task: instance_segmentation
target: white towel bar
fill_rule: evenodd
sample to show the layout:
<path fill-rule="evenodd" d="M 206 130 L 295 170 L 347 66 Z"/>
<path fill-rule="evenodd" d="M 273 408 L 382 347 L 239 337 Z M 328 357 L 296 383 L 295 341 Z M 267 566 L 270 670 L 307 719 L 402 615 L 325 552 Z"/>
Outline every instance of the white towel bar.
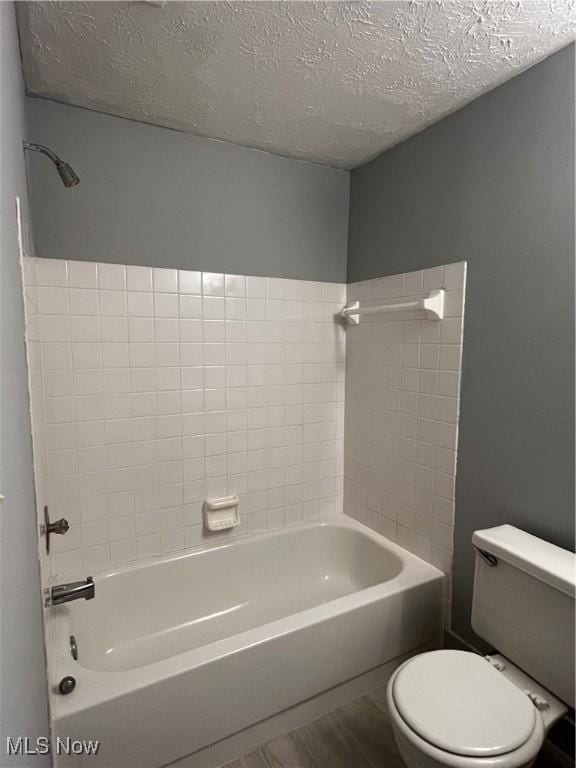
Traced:
<path fill-rule="evenodd" d="M 357 301 L 344 307 L 339 315 L 351 324 L 359 324 L 361 316 L 391 312 L 395 313 L 405 311 L 424 311 L 429 319 L 443 319 L 444 313 L 444 289 L 432 290 L 427 296 L 415 300 L 396 302 L 391 302 L 383 304 L 361 307 L 359 302 Z"/>

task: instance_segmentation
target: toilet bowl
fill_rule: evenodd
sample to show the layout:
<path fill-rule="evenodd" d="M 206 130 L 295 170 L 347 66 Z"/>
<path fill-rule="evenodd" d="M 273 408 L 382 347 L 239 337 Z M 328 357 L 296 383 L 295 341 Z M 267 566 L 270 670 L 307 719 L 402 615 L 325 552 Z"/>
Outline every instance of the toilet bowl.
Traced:
<path fill-rule="evenodd" d="M 503 525 L 473 533 L 472 543 L 476 551 L 472 613 L 472 627 L 477 635 L 503 654 L 486 657 L 467 651 L 442 650 L 417 655 L 400 666 L 389 681 L 387 692 L 388 706 L 398 748 L 408 768 L 528 768 L 535 760 L 547 731 L 575 702 L 574 678 L 576 555 L 509 525 Z"/>
<path fill-rule="evenodd" d="M 397 669 L 388 684 L 387 703 L 398 749 L 408 768 L 526 768 L 533 763 L 542 745 L 547 729 L 568 710 L 563 704 L 501 656 L 485 658 L 471 652 L 443 650 L 422 654 L 409 660 Z"/>

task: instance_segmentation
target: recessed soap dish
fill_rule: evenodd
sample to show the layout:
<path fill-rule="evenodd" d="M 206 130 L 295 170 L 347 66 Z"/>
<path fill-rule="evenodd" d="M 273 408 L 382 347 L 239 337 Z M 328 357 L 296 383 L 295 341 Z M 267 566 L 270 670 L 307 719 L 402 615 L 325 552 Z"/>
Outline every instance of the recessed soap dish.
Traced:
<path fill-rule="evenodd" d="M 240 524 L 239 509 L 239 498 L 236 494 L 231 496 L 216 498 L 206 499 L 203 506 L 204 524 L 207 529 L 211 531 L 220 531 L 233 528 Z"/>

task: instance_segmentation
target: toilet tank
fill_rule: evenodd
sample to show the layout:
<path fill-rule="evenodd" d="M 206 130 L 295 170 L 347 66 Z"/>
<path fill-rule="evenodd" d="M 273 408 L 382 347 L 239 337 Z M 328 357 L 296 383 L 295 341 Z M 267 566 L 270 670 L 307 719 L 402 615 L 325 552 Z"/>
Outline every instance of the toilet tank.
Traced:
<path fill-rule="evenodd" d="M 574 707 L 576 555 L 509 525 L 503 525 L 474 532 L 472 540 L 476 553 L 472 621 L 474 631 L 514 664 L 569 706 Z"/>

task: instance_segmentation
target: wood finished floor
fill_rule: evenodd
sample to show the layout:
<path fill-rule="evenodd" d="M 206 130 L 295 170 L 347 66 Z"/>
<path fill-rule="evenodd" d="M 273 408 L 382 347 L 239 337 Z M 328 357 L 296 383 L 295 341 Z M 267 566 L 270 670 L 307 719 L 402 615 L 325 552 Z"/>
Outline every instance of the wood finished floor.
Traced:
<path fill-rule="evenodd" d="M 366 696 L 290 733 L 272 740 L 253 752 L 228 764 L 225 768 L 405 768 L 398 753 L 386 709 L 384 690 L 374 695 Z"/>
<path fill-rule="evenodd" d="M 331 713 L 286 735 L 271 740 L 253 752 L 227 764 L 224 768 L 406 768 L 396 747 L 385 701 L 385 691 L 381 690 L 372 695 L 365 696 Z M 544 748 L 532 768 L 565 768 L 564 761 L 559 762 Z"/>

